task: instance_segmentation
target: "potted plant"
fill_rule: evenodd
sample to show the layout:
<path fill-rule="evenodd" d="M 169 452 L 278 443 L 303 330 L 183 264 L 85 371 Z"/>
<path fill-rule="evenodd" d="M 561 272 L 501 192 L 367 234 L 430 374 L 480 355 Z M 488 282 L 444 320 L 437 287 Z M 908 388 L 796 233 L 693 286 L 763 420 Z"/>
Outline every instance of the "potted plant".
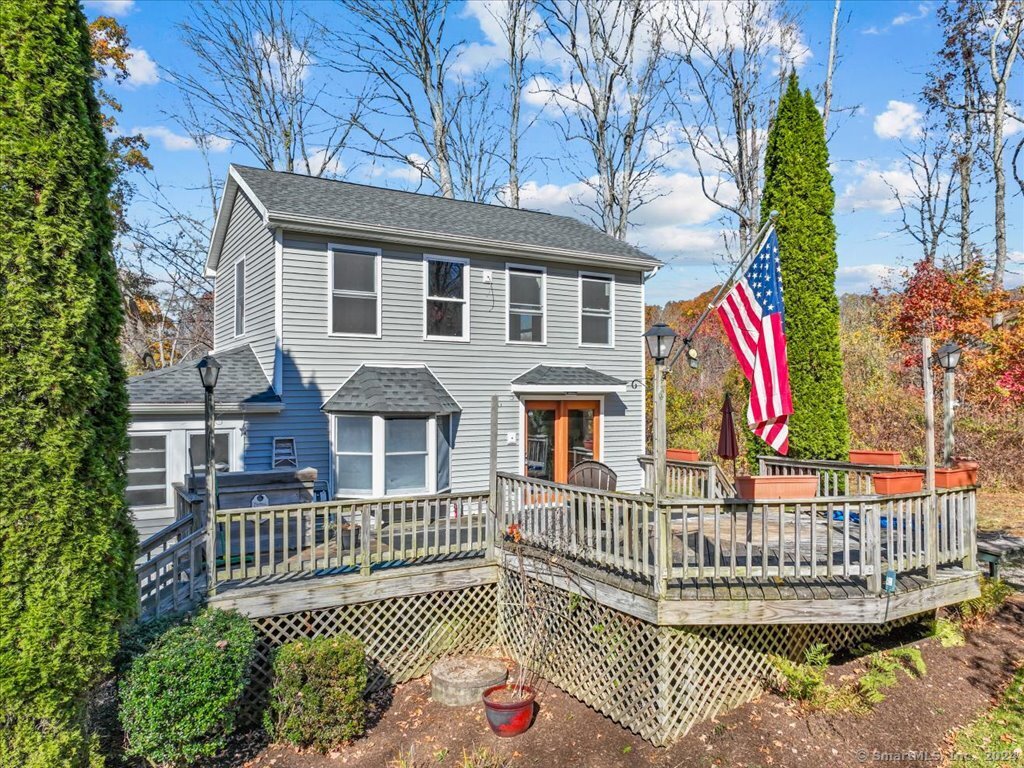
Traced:
<path fill-rule="evenodd" d="M 901 462 L 901 454 L 897 451 L 865 450 L 850 450 L 849 455 L 849 460 L 851 463 L 873 465 L 898 466 Z"/>
<path fill-rule="evenodd" d="M 518 524 L 511 524 L 504 536 L 505 543 L 516 556 L 518 564 L 517 570 L 519 591 L 522 596 L 524 619 L 527 624 L 525 642 L 516 672 L 506 682 L 486 688 L 482 697 L 487 721 L 492 731 L 499 737 L 511 737 L 524 733 L 530 726 L 534 716 L 538 682 L 540 678 L 539 663 L 544 657 L 546 645 L 551 641 L 551 632 L 547 621 L 539 615 L 537 600 L 530 587 L 525 571 L 522 548 L 522 535 Z"/>
<path fill-rule="evenodd" d="M 977 481 L 977 468 L 975 467 L 957 465 L 949 468 L 936 468 L 935 473 L 935 487 L 946 489 L 965 487 L 975 485 Z"/>
<path fill-rule="evenodd" d="M 737 497 L 743 499 L 761 500 L 778 499 L 806 499 L 816 497 L 818 488 L 818 475 L 774 475 L 742 476 L 736 477 L 736 485 Z"/>
<path fill-rule="evenodd" d="M 666 451 L 667 460 L 672 461 L 694 462 L 699 461 L 699 451 L 690 449 L 669 448 Z"/>
<path fill-rule="evenodd" d="M 886 473 L 876 473 L 871 475 L 874 493 L 884 495 L 920 492 L 923 486 L 924 474 L 919 472 L 888 472 Z"/>

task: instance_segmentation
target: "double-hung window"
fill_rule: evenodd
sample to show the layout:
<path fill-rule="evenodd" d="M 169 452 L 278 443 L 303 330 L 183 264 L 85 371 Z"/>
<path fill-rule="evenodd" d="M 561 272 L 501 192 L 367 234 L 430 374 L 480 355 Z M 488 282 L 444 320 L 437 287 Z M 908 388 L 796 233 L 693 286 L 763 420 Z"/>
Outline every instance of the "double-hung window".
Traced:
<path fill-rule="evenodd" d="M 451 455 L 453 444 L 452 417 L 447 414 L 432 416 L 396 416 L 377 414 L 335 414 L 334 493 L 338 498 L 395 495 L 411 495 L 448 491 L 451 487 Z"/>
<path fill-rule="evenodd" d="M 509 266 L 507 271 L 508 323 L 508 341 L 516 343 L 545 343 L 545 274 L 543 269 L 535 268 Z"/>
<path fill-rule="evenodd" d="M 234 270 L 234 335 L 239 336 L 243 335 L 245 330 L 245 263 L 244 259 L 240 259 L 235 263 Z"/>
<path fill-rule="evenodd" d="M 351 495 L 372 495 L 374 486 L 373 468 L 374 448 L 374 432 L 373 417 L 368 415 L 336 416 L 335 453 L 335 467 L 334 480 L 336 494 L 340 496 Z"/>
<path fill-rule="evenodd" d="M 428 256 L 425 259 L 425 279 L 426 283 L 425 306 L 425 334 L 427 339 L 444 339 L 469 340 L 469 317 L 468 290 L 469 266 L 466 261 L 444 257 Z"/>
<path fill-rule="evenodd" d="M 380 251 L 336 246 L 330 246 L 330 265 L 329 330 L 334 334 L 368 336 L 379 336 L 380 302 Z"/>
<path fill-rule="evenodd" d="M 167 505 L 167 434 L 155 434 L 151 435 L 131 435 L 127 463 L 127 479 L 126 498 L 128 505 L 134 508 Z"/>
<path fill-rule="evenodd" d="M 580 345 L 612 346 L 614 342 L 613 312 L 614 298 L 614 281 L 612 276 L 580 273 L 580 334 L 579 341 Z"/>
<path fill-rule="evenodd" d="M 207 460 L 206 453 L 205 432 L 191 432 L 188 436 L 189 465 L 192 471 L 198 473 L 205 473 Z M 214 432 L 214 458 L 216 469 L 220 471 L 230 471 L 230 432 Z"/>

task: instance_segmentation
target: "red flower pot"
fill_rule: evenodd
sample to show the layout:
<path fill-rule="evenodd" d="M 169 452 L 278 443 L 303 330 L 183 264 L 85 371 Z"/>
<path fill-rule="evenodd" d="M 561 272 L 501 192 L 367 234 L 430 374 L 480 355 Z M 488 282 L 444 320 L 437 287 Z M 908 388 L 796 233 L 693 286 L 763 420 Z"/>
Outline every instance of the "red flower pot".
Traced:
<path fill-rule="evenodd" d="M 851 450 L 849 453 L 849 459 L 851 463 L 860 464 L 894 466 L 898 466 L 901 462 L 901 456 L 899 452 L 895 451 L 861 450 Z"/>
<path fill-rule="evenodd" d="M 666 456 L 669 461 L 675 461 L 694 462 L 699 461 L 699 451 L 696 450 L 686 449 L 671 448 L 666 450 Z"/>
<path fill-rule="evenodd" d="M 884 495 L 920 492 L 923 487 L 924 474 L 916 472 L 891 472 L 889 473 L 876 473 L 871 475 L 874 493 Z"/>
<path fill-rule="evenodd" d="M 779 499 L 808 499 L 816 496 L 818 488 L 818 477 L 814 475 L 768 475 L 764 476 L 740 476 L 736 478 L 736 489 L 738 498 L 758 500 Z"/>
<path fill-rule="evenodd" d="M 532 687 L 524 686 L 522 697 L 513 699 L 510 695 L 514 686 L 504 683 L 487 688 L 482 695 L 487 721 L 492 731 L 499 737 L 512 737 L 524 733 L 532 723 L 536 693 Z"/>
<path fill-rule="evenodd" d="M 949 489 L 975 485 L 977 481 L 977 468 L 966 467 L 961 465 L 953 468 L 937 468 L 935 471 L 935 484 L 936 488 Z"/>

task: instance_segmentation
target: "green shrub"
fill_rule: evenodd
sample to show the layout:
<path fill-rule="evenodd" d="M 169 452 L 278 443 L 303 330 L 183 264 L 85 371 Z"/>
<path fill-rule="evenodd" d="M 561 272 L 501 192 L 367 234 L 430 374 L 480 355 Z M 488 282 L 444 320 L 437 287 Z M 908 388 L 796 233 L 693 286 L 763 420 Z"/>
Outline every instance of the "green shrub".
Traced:
<path fill-rule="evenodd" d="M 828 688 L 825 683 L 825 674 L 832 655 L 825 644 L 814 644 L 805 650 L 805 660 L 802 664 L 780 656 L 772 656 L 772 663 L 778 673 L 775 690 L 785 697 L 803 702 L 814 703 L 819 700 Z"/>
<path fill-rule="evenodd" d="M 965 638 L 959 623 L 948 618 L 944 617 L 938 617 L 931 625 L 931 635 L 939 640 L 941 646 L 946 648 L 963 646 L 965 643 Z"/>
<path fill-rule="evenodd" d="M 203 756 L 211 756 L 223 749 L 227 736 L 233 731 L 240 698 L 246 686 L 257 636 L 248 619 L 238 613 L 206 609 L 189 622 L 167 630 L 159 640 L 132 663 L 121 689 L 121 719 L 128 741 L 127 754 L 144 758 L 154 764 L 177 765 L 188 764 Z"/>
<path fill-rule="evenodd" d="M 920 650 L 914 647 L 900 647 L 874 654 L 868 658 L 866 672 L 858 681 L 859 692 L 866 705 L 872 706 L 881 702 L 885 697 L 884 690 L 896 684 L 898 671 L 903 670 L 909 677 L 923 677 L 927 670 Z"/>
<path fill-rule="evenodd" d="M 121 632 L 119 649 L 114 659 L 114 671 L 116 676 L 123 676 L 128 670 L 134 660 L 155 645 L 168 630 L 186 620 L 186 615 L 181 613 L 171 613 L 143 622 L 134 622 L 124 627 Z"/>
<path fill-rule="evenodd" d="M 960 624 L 967 628 L 975 627 L 984 623 L 994 616 L 1013 593 L 1013 588 L 1001 580 L 997 579 L 989 579 L 983 577 L 981 581 L 981 594 L 976 598 L 960 603 L 953 611 Z"/>
<path fill-rule="evenodd" d="M 275 679 L 265 720 L 268 732 L 277 740 L 325 751 L 332 746 L 359 736 L 365 731 L 366 707 L 363 697 L 367 682 L 367 666 L 363 645 L 349 634 L 296 641 L 282 646 L 275 655 L 273 667 Z"/>

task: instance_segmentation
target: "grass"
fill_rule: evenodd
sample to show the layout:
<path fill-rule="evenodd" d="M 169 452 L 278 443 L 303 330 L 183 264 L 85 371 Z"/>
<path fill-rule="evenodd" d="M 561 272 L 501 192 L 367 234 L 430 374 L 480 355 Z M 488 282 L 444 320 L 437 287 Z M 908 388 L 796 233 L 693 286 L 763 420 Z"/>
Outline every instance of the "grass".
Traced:
<path fill-rule="evenodd" d="M 994 765 L 1015 764 L 1024 759 L 1024 665 L 1017 671 L 997 706 L 957 733 L 953 745 L 952 764 L 966 768 L 989 768 Z"/>
<path fill-rule="evenodd" d="M 475 749 L 471 752 L 463 750 L 461 757 L 453 757 L 446 748 L 433 751 L 428 757 L 423 758 L 417 757 L 415 747 L 399 753 L 388 764 L 388 768 L 434 768 L 438 766 L 451 766 L 451 768 L 509 768 L 511 761 L 504 759 L 487 748 Z"/>
<path fill-rule="evenodd" d="M 1010 535 L 1024 536 L 1024 492 L 1016 491 L 993 491 L 981 489 L 977 495 L 977 521 L 979 529 L 985 531 L 1002 531 Z"/>

